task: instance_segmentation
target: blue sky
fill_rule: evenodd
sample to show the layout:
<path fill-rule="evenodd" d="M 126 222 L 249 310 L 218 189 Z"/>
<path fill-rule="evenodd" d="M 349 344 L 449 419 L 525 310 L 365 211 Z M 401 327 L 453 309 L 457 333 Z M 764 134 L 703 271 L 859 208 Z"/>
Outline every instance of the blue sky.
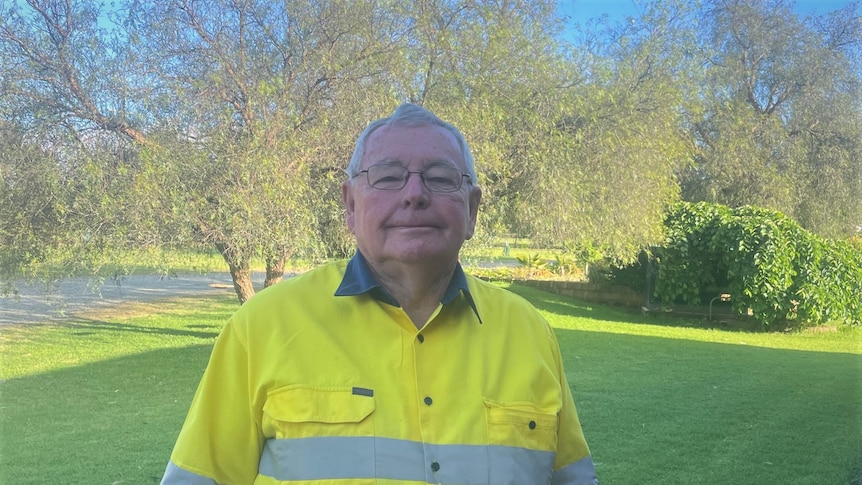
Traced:
<path fill-rule="evenodd" d="M 603 14 L 607 13 L 612 24 L 623 20 L 629 16 L 637 16 L 639 9 L 645 2 L 641 0 L 558 0 L 558 13 L 570 17 L 571 22 L 585 25 L 587 20 L 598 18 Z M 846 0 L 796 0 L 794 10 L 802 15 L 827 13 L 849 5 L 850 1 Z"/>

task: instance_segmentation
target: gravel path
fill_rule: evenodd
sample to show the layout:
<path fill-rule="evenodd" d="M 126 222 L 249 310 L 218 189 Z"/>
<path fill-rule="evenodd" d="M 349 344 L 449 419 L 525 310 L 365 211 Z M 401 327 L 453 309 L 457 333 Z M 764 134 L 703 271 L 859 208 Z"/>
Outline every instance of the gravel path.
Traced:
<path fill-rule="evenodd" d="M 36 323 L 65 318 L 85 310 L 91 310 L 101 307 L 109 307 L 131 302 L 146 302 L 180 296 L 189 296 L 211 294 L 217 292 L 234 293 L 233 286 L 229 273 L 225 272 L 168 277 L 155 275 L 141 276 L 134 275 L 105 280 L 101 286 L 86 278 L 69 278 L 57 282 L 49 289 L 42 283 L 29 284 L 17 283 L 18 295 L 0 296 L 0 326 L 7 324 Z M 253 276 L 255 283 L 263 278 L 262 274 Z"/>

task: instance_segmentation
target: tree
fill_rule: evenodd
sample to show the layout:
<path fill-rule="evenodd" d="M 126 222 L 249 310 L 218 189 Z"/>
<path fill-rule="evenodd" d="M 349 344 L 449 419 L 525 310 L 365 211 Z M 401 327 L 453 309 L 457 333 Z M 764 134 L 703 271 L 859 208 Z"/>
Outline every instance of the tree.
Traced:
<path fill-rule="evenodd" d="M 329 123 L 333 105 L 375 90 L 371 81 L 380 61 L 394 44 L 377 3 L 333 1 L 309 3 L 252 1 L 203 3 L 181 0 L 138 6 L 131 19 L 139 23 L 140 47 L 151 65 L 160 66 L 157 78 L 169 91 L 171 124 L 179 135 L 162 143 L 172 148 L 159 156 L 173 158 L 178 150 L 188 156 L 181 165 L 166 159 L 160 163 L 163 170 L 178 171 L 172 178 L 185 182 L 168 199 L 172 208 L 182 200 L 182 216 L 190 223 L 196 242 L 214 244 L 228 264 L 240 303 L 254 295 L 250 272 L 251 257 L 259 253 L 266 262 L 266 286 L 281 280 L 286 259 L 294 252 L 313 245 L 317 227 L 315 210 L 324 204 L 316 197 L 331 194 L 333 190 L 317 191 L 320 176 L 340 165 L 316 156 L 319 125 Z"/>
<path fill-rule="evenodd" d="M 100 8 L 88 2 L 31 1 L 3 4 L 4 15 L 0 19 L 0 61 L 2 65 L 0 108 L 3 118 L 4 181 L 3 248 L 3 276 L 63 276 L 100 265 L 113 250 L 148 239 L 131 218 L 136 202 L 128 197 L 127 184 L 136 170 L 137 146 L 146 144 L 138 102 L 139 89 L 131 76 L 124 75 L 129 52 L 116 34 L 99 25 Z M 49 266 L 43 263 L 59 262 L 63 264 Z"/>
<path fill-rule="evenodd" d="M 543 161 L 536 156 L 549 135 L 546 128 L 548 113 L 558 107 L 557 99 L 565 88 L 565 79 L 561 76 L 559 46 L 553 35 L 561 28 L 554 14 L 553 3 L 545 1 L 495 2 L 436 1 L 415 3 L 404 12 L 413 27 L 409 32 L 410 49 L 406 49 L 403 68 L 394 84 L 402 90 L 406 99 L 424 104 L 460 128 L 470 143 L 483 189 L 483 207 L 475 240 L 480 244 L 500 233 L 519 232 L 519 200 L 524 178 L 530 167 Z"/>
<path fill-rule="evenodd" d="M 139 95 L 127 74 L 129 52 L 118 31 L 109 31 L 99 23 L 100 8 L 96 3 L 80 1 L 52 1 L 26 0 L 26 10 L 18 1 L 3 7 L 5 14 L 0 21 L 0 49 L 3 61 L 3 91 L 8 114 L 26 126 L 43 128 L 49 124 L 64 128 L 83 142 L 85 135 L 98 131 L 119 134 L 138 143 L 146 143 L 146 138 L 133 115 L 142 113 L 135 107 Z"/>
<path fill-rule="evenodd" d="M 532 166 L 522 203 L 530 225 L 542 243 L 579 248 L 599 248 L 606 257 L 627 262 L 636 257 L 638 250 L 660 240 L 665 207 L 679 198 L 675 172 L 688 163 L 691 146 L 681 127 L 681 108 L 685 103 L 686 74 L 689 60 L 682 49 L 692 34 L 687 27 L 690 11 L 681 3 L 653 4 L 641 17 L 606 33 L 612 41 L 573 58 L 569 80 L 581 73 L 582 81 L 558 93 L 560 109 L 551 118 L 546 145 L 542 147 L 541 163 Z"/>
<path fill-rule="evenodd" d="M 266 261 L 265 287 L 281 279 L 288 256 L 347 256 L 353 248 L 342 219 L 340 187 L 355 138 L 367 124 L 406 100 L 424 104 L 463 130 L 474 152 L 486 203 L 476 238 L 481 244 L 502 233 L 531 236 L 537 243 L 630 262 L 640 249 L 661 241 L 664 210 L 681 197 L 736 205 L 757 204 L 781 210 L 820 234 L 849 234 L 862 222 L 860 150 L 860 24 L 856 3 L 832 15 L 798 20 L 783 0 L 712 0 L 704 6 L 683 1 L 645 3 L 639 16 L 600 31 L 584 31 L 578 45 L 559 41 L 561 24 L 552 1 L 473 0 L 271 2 L 244 0 L 95 3 L 72 0 L 30 0 L 5 2 L 0 23 L 0 77 L 3 150 L 14 155 L 3 165 L 4 199 L 14 209 L 3 213 L 4 272 L 31 270 L 51 258 L 75 263 L 64 267 L 96 266 L 112 251 L 158 246 L 217 248 L 231 271 L 240 303 L 254 295 L 249 267 L 254 257 Z M 18 209 L 32 218 L 32 227 L 15 214 Z"/>
<path fill-rule="evenodd" d="M 416 3 L 406 14 L 412 19 L 411 48 L 406 53 L 404 76 L 396 82 L 412 101 L 424 103 L 463 129 L 473 149 L 483 188 L 484 208 L 477 237 L 481 240 L 502 232 L 531 236 L 537 243 L 561 247 L 568 242 L 604 248 L 610 256 L 630 259 L 640 247 L 659 238 L 665 205 L 678 197 L 674 172 L 686 158 L 684 134 L 677 125 L 680 93 L 671 69 L 680 61 L 672 48 L 676 38 L 673 29 L 683 24 L 680 13 L 670 10 L 653 12 L 656 25 L 651 31 L 645 25 L 618 35 L 619 51 L 566 60 L 565 47 L 558 39 L 561 25 L 552 2 L 474 2 L 440 1 Z M 619 67 L 599 59 L 606 54 L 623 65 Z"/>
<path fill-rule="evenodd" d="M 21 130 L 6 122 L 0 124 L 0 179 L 2 186 L 0 193 L 0 246 L 3 250 L 0 254 L 0 271 L 4 274 L 23 274 L 28 265 L 43 260 L 55 245 L 57 228 L 61 225 L 65 204 L 62 183 L 56 161 L 37 146 L 26 141 Z M 13 290 L 7 283 L 3 289 L 3 293 Z"/>
<path fill-rule="evenodd" d="M 784 0 L 716 0 L 708 3 L 704 16 L 707 28 L 702 46 L 710 52 L 699 96 L 704 109 L 691 115 L 694 138 L 700 149 L 697 164 L 683 175 L 683 192 L 686 199 L 711 201 L 734 206 L 752 204 L 776 209 L 798 219 L 803 226 L 831 236 L 852 234 L 862 218 L 862 204 L 858 195 L 862 189 L 862 167 L 859 150 L 861 105 L 859 58 L 862 26 L 855 2 L 829 16 L 799 19 Z"/>

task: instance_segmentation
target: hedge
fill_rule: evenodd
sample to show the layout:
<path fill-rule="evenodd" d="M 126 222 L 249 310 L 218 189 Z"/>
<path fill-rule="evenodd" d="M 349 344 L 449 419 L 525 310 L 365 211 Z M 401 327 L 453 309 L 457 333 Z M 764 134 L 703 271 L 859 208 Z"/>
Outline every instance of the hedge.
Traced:
<path fill-rule="evenodd" d="M 751 309 L 755 319 L 765 326 L 790 323 L 802 326 L 834 322 L 839 324 L 862 325 L 862 246 L 853 242 L 825 239 L 804 229 L 792 219 L 777 211 L 750 206 L 733 209 L 723 205 L 701 202 L 697 203 L 680 203 L 671 208 L 666 219 L 666 238 L 663 246 L 655 249 L 658 266 L 655 294 L 666 306 L 680 300 L 693 305 L 701 304 L 701 295 L 709 288 L 721 288 L 732 295 L 732 307 L 741 315 Z"/>

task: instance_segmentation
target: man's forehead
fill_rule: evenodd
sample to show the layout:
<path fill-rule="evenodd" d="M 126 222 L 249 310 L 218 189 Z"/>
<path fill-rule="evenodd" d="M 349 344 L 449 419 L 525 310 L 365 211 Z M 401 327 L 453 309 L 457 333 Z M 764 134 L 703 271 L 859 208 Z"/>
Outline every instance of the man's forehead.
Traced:
<path fill-rule="evenodd" d="M 384 125 L 374 130 L 369 136 L 369 140 L 388 136 L 399 137 L 404 137 L 408 138 L 420 134 L 436 134 L 448 138 L 452 143 L 457 145 L 457 141 L 452 133 L 442 126 L 432 124 L 404 125 L 395 124 L 393 125 Z"/>
<path fill-rule="evenodd" d="M 412 158 L 419 156 L 424 165 L 433 165 L 439 163 L 456 164 L 464 164 L 463 156 L 456 138 L 450 131 L 442 127 L 430 124 L 414 126 L 385 125 L 372 132 L 368 137 L 364 157 L 366 164 L 387 163 L 404 164 L 409 162 L 403 158 L 408 156 Z M 423 154 L 417 147 L 426 145 L 418 145 L 413 141 L 419 136 L 432 138 L 432 142 L 427 144 L 427 150 Z"/>
<path fill-rule="evenodd" d="M 396 157 L 384 157 L 384 158 L 368 160 L 369 165 L 388 165 L 401 166 L 405 167 L 411 164 L 409 162 Z M 441 166 L 450 167 L 457 166 L 457 162 L 448 159 L 430 158 L 420 160 L 421 166 L 426 168 L 430 167 Z"/>

